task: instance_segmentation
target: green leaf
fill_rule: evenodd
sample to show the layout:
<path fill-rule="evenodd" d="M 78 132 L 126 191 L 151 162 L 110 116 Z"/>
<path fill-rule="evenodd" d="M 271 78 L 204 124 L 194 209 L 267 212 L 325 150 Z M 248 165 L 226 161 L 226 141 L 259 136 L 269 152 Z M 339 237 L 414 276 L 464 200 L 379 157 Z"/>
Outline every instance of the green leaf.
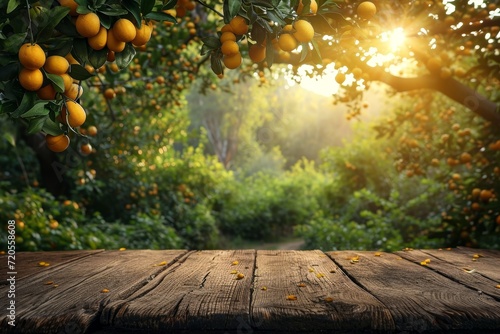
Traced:
<path fill-rule="evenodd" d="M 168 0 L 168 2 L 162 6 L 161 10 L 166 10 L 174 8 L 176 5 L 178 0 Z M 148 1 L 150 0 L 146 0 L 144 1 Z M 152 10 L 151 8 L 150 12 Z"/>
<path fill-rule="evenodd" d="M 169 14 L 161 12 L 149 12 L 145 17 L 145 18 L 158 21 L 168 21 L 177 24 L 177 22 L 176 18 Z"/>
<path fill-rule="evenodd" d="M 47 117 L 43 126 L 42 131 L 47 134 L 49 134 L 55 136 L 62 134 L 63 132 L 60 127 L 59 123 L 56 122 Z"/>
<path fill-rule="evenodd" d="M 20 116 L 23 118 L 29 118 L 43 116 L 49 115 L 48 114 L 50 110 L 45 106 L 49 103 L 45 101 L 41 102 L 37 102 L 33 107 L 23 114 Z"/>
<path fill-rule="evenodd" d="M 55 92 L 63 93 L 65 90 L 64 81 L 62 77 L 58 75 L 46 73 L 47 79 L 52 83 L 54 88 L 57 91 Z"/>
<path fill-rule="evenodd" d="M 87 14 L 91 12 L 92 12 L 88 7 L 84 6 L 78 6 L 76 10 L 77 13 L 82 15 L 83 14 Z"/>
<path fill-rule="evenodd" d="M 55 28 L 61 21 L 65 17 L 69 14 L 69 8 L 61 6 L 57 6 L 46 12 L 49 17 L 46 24 L 40 28 L 39 26 L 39 31 L 36 37 L 36 40 L 41 43 L 46 41 L 53 36 Z"/>
<path fill-rule="evenodd" d="M 20 0 L 9 0 L 7 7 L 7 14 L 9 14 L 15 10 L 20 4 Z"/>
<path fill-rule="evenodd" d="M 92 66 L 96 69 L 100 68 L 102 66 L 106 63 L 108 51 L 107 48 L 105 48 L 101 50 L 93 50 L 91 49 L 89 53 L 89 61 Z"/>
<path fill-rule="evenodd" d="M 128 12 L 125 8 L 124 10 L 121 5 L 117 4 L 110 4 L 112 5 L 107 5 L 100 8 L 99 11 L 100 13 L 111 16 L 119 16 L 128 14 Z"/>
<path fill-rule="evenodd" d="M 220 40 L 218 37 L 212 36 L 209 36 L 202 38 L 202 42 L 211 50 L 214 50 L 220 48 L 221 45 Z"/>
<path fill-rule="evenodd" d="M 10 35 L 8 39 L 6 39 L 0 40 L 0 49 L 4 52 L 17 53 L 19 49 L 24 42 L 27 36 L 27 32 L 22 32 L 24 33 L 19 33 Z"/>
<path fill-rule="evenodd" d="M 140 29 L 141 23 L 141 9 L 138 3 L 134 0 L 123 0 L 122 3 L 123 7 L 125 7 L 134 18 L 136 21 Z"/>
<path fill-rule="evenodd" d="M 86 7 L 88 6 L 88 0 L 75 0 L 76 3 L 81 6 Z"/>
<path fill-rule="evenodd" d="M 36 94 L 32 92 L 28 93 L 25 93 L 22 98 L 21 102 L 14 112 L 10 115 L 13 118 L 17 118 L 21 115 L 23 114 L 31 108 L 34 104 L 36 98 Z"/>
<path fill-rule="evenodd" d="M 130 44 L 128 43 L 123 51 L 115 54 L 115 61 L 119 68 L 122 69 L 128 66 L 135 56 L 136 52 L 135 48 Z"/>
<path fill-rule="evenodd" d="M 73 44 L 73 48 L 71 53 L 76 60 L 81 64 L 85 64 L 88 63 L 88 52 L 87 41 L 84 39 L 75 39 Z"/>
<path fill-rule="evenodd" d="M 109 30 L 111 28 L 113 21 L 113 17 L 111 16 L 105 15 L 101 13 L 97 13 L 100 19 L 100 22 L 102 26 Z"/>
<path fill-rule="evenodd" d="M 224 20 L 224 21 L 227 25 L 231 19 L 237 15 L 241 8 L 242 2 L 241 0 L 224 0 L 223 8 Z"/>
<path fill-rule="evenodd" d="M 323 62 L 321 54 L 318 46 L 316 41 L 314 40 L 311 41 L 311 42 L 313 46 L 312 52 L 312 56 L 313 60 L 316 64 L 322 64 Z"/>
<path fill-rule="evenodd" d="M 0 104 L 0 114 L 8 114 L 12 113 L 17 109 L 17 105 L 15 101 L 11 100 L 7 100 L 9 101 L 5 101 Z"/>
<path fill-rule="evenodd" d="M 14 147 L 16 147 L 16 142 L 14 133 L 8 131 L 3 134 L 4 139 L 5 139 Z"/>
<path fill-rule="evenodd" d="M 271 67 L 274 61 L 274 47 L 270 38 L 267 39 L 266 52 L 266 61 L 268 65 L 269 69 Z"/>
<path fill-rule="evenodd" d="M 19 63 L 15 62 L 11 62 L 13 63 L 9 63 L 4 66 L 0 67 L 0 81 L 6 81 L 14 79 L 18 75 L 19 67 Z"/>
<path fill-rule="evenodd" d="M 28 134 L 32 134 L 37 133 L 41 131 L 45 123 L 46 119 L 50 118 L 47 116 L 39 116 L 41 117 L 32 118 L 29 123 L 27 131 Z"/>
<path fill-rule="evenodd" d="M 93 76 L 94 75 L 89 72 L 82 66 L 78 64 L 72 64 L 68 72 L 70 76 L 74 79 L 79 80 L 85 80 Z"/>
<path fill-rule="evenodd" d="M 155 4 L 155 0 L 141 0 L 140 2 L 141 12 L 144 16 L 145 15 L 151 12 Z M 175 4 L 177 1 L 175 0 Z M 168 2 L 172 2 L 174 1 L 170 1 Z"/>
<path fill-rule="evenodd" d="M 211 68 L 212 70 L 216 75 L 223 74 L 223 68 L 221 58 L 215 55 L 212 55 L 210 60 L 211 62 Z"/>
<path fill-rule="evenodd" d="M 79 35 L 74 24 L 69 16 L 67 16 L 57 25 L 55 29 L 65 35 L 69 37 L 79 37 Z"/>

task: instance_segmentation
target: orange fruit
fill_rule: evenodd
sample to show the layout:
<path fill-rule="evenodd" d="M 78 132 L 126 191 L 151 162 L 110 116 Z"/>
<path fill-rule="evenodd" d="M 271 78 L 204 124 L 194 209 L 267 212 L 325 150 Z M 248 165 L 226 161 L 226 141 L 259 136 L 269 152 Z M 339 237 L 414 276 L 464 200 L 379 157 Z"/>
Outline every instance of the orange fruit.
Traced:
<path fill-rule="evenodd" d="M 266 47 L 262 45 L 258 44 L 254 44 L 250 46 L 249 51 L 249 56 L 252 61 L 257 63 L 263 61 L 266 57 Z"/>
<path fill-rule="evenodd" d="M 499 225 L 500 225 L 500 216 L 499 214 L 496 218 L 496 224 Z"/>
<path fill-rule="evenodd" d="M 293 35 L 297 41 L 302 42 L 308 42 L 312 40 L 314 36 L 314 29 L 312 25 L 308 21 L 302 20 L 297 20 L 294 25 L 295 31 Z"/>
<path fill-rule="evenodd" d="M 491 198 L 493 197 L 493 193 L 490 190 L 484 189 L 480 192 L 480 194 L 479 196 L 482 201 L 487 201 Z"/>
<path fill-rule="evenodd" d="M 69 74 L 66 73 L 59 76 L 63 77 L 62 78 L 64 82 L 64 87 L 65 91 L 69 90 L 70 89 L 72 84 L 73 84 L 73 80 Z"/>
<path fill-rule="evenodd" d="M 48 133 L 45 137 L 47 147 L 52 151 L 55 152 L 61 152 L 67 149 L 69 145 L 70 141 L 69 137 L 66 135 L 62 134 L 57 136 L 53 136 L 49 134 Z"/>
<path fill-rule="evenodd" d="M 298 47 L 298 41 L 291 35 L 293 34 L 283 33 L 285 34 L 281 34 L 278 40 L 278 44 L 281 50 L 286 51 L 291 51 Z"/>
<path fill-rule="evenodd" d="M 101 26 L 99 17 L 95 13 L 91 12 L 86 14 L 79 15 L 76 20 L 76 29 L 79 34 L 84 37 L 92 37 L 98 34 Z"/>
<path fill-rule="evenodd" d="M 54 100 L 56 96 L 56 92 L 54 88 L 51 84 L 49 84 L 41 88 L 37 91 L 37 95 L 40 99 L 45 100 Z"/>
<path fill-rule="evenodd" d="M 364 20 L 368 20 L 370 19 L 376 14 L 377 10 L 376 5 L 369 1 L 364 1 L 358 5 L 356 12 L 359 17 Z"/>
<path fill-rule="evenodd" d="M 234 33 L 230 25 L 231 24 L 225 24 L 221 29 L 220 31 L 223 33 L 226 32 L 232 32 Z"/>
<path fill-rule="evenodd" d="M 104 94 L 105 98 L 109 100 L 110 99 L 112 99 L 116 97 L 116 93 L 113 88 L 107 88 L 104 92 Z"/>
<path fill-rule="evenodd" d="M 75 64 L 79 64 L 79 62 L 73 57 L 71 53 L 68 53 L 65 57 L 68 61 L 70 65 Z"/>
<path fill-rule="evenodd" d="M 230 22 L 229 24 L 233 33 L 237 35 L 242 35 L 247 33 L 248 31 L 248 25 L 245 18 L 244 18 L 240 16 L 235 16 Z"/>
<path fill-rule="evenodd" d="M 318 6 L 316 1 L 315 0 L 311 0 L 310 3 L 309 8 L 309 12 L 307 13 L 302 13 L 304 8 L 304 4 L 303 4 L 302 0 L 300 0 L 296 10 L 297 14 L 302 15 L 315 15 L 317 12 Z"/>
<path fill-rule="evenodd" d="M 335 77 L 335 80 L 337 83 L 341 85 L 346 79 L 346 75 L 344 73 L 340 72 L 339 71 Z"/>
<path fill-rule="evenodd" d="M 84 123 L 86 119 L 86 115 L 85 111 L 81 105 L 73 101 L 66 101 L 66 105 L 62 108 L 60 117 L 61 117 L 63 123 L 67 124 L 72 127 L 79 127 Z"/>
<path fill-rule="evenodd" d="M 81 152 L 85 155 L 87 155 L 91 153 L 92 153 L 92 147 L 90 143 L 85 143 L 87 144 L 82 144 L 80 148 Z"/>
<path fill-rule="evenodd" d="M 102 49 L 106 46 L 107 42 L 107 30 L 105 27 L 101 26 L 98 33 L 94 36 L 87 39 L 87 41 L 90 47 L 94 50 L 100 50 Z"/>
<path fill-rule="evenodd" d="M 227 55 L 223 57 L 223 62 L 225 66 L 229 69 L 234 69 L 240 66 L 242 61 L 242 58 L 240 53 L 238 53 L 231 55 Z"/>
<path fill-rule="evenodd" d="M 436 56 L 437 57 L 432 57 L 428 59 L 426 65 L 427 69 L 431 72 L 438 72 L 441 70 L 442 66 L 442 60 L 441 58 Z"/>
<path fill-rule="evenodd" d="M 228 40 L 223 43 L 222 42 L 221 51 L 224 55 L 233 55 L 237 53 L 239 53 L 239 44 L 234 41 Z"/>
<path fill-rule="evenodd" d="M 20 70 L 19 77 L 19 81 L 22 87 L 27 90 L 30 91 L 35 91 L 39 90 L 42 86 L 43 82 L 43 76 L 42 72 L 38 69 L 32 70 L 24 68 Z"/>
<path fill-rule="evenodd" d="M 148 25 L 143 21 L 141 27 L 142 28 L 136 29 L 136 35 L 132 42 L 133 45 L 140 46 L 145 44 L 150 40 L 152 32 L 152 27 Z"/>
<path fill-rule="evenodd" d="M 67 90 L 65 90 L 64 95 L 68 98 L 72 100 L 76 100 L 82 96 L 83 92 L 83 88 L 82 86 L 75 83 L 72 83 L 70 88 Z"/>
<path fill-rule="evenodd" d="M 94 126 L 89 126 L 87 129 L 87 134 L 90 136 L 96 136 L 98 132 L 98 129 Z"/>
<path fill-rule="evenodd" d="M 223 43 L 228 40 L 232 41 L 236 41 L 236 37 L 234 33 L 229 31 L 225 31 L 227 32 L 223 32 L 220 37 L 220 42 Z"/>
<path fill-rule="evenodd" d="M 77 16 L 78 14 L 76 11 L 78 4 L 73 0 L 58 0 L 61 6 L 66 7 L 67 7 L 70 9 L 69 14 L 72 16 Z"/>
<path fill-rule="evenodd" d="M 123 51 L 126 45 L 126 43 L 121 41 L 118 41 L 115 36 L 112 30 L 113 29 L 109 29 L 107 35 L 107 46 L 109 50 L 114 52 L 117 53 Z"/>
<path fill-rule="evenodd" d="M 24 43 L 20 48 L 18 53 L 18 57 L 20 62 L 26 69 L 33 70 L 41 68 L 44 64 L 46 60 L 45 51 L 44 53 L 43 49 L 37 44 Z"/>
<path fill-rule="evenodd" d="M 63 74 L 67 72 L 69 68 L 69 63 L 67 59 L 61 56 L 55 55 L 48 57 L 43 67 L 45 71 L 51 74 L 55 74 L 59 75 Z"/>
<path fill-rule="evenodd" d="M 117 20 L 113 26 L 113 33 L 117 41 L 124 42 L 131 42 L 135 38 L 137 33 L 136 28 L 133 23 L 129 20 L 124 18 L 120 18 L 122 19 Z"/>

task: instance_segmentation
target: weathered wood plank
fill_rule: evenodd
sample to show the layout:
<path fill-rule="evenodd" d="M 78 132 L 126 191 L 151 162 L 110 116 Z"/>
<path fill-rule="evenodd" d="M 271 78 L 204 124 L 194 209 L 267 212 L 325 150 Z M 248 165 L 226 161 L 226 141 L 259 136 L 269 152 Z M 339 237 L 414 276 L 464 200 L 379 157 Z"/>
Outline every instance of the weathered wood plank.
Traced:
<path fill-rule="evenodd" d="M 236 330 L 243 324 L 248 324 L 249 319 L 250 294 L 255 261 L 255 250 L 241 250 L 239 251 L 202 251 L 192 253 L 159 275 L 149 284 L 127 298 L 109 304 L 105 307 L 101 317 L 101 322 L 103 326 L 117 329 L 144 330 L 155 332 L 191 330 L 210 330 L 215 331 Z M 237 279 L 237 272 L 245 276 L 241 279 Z"/>
<path fill-rule="evenodd" d="M 103 251 L 104 250 L 88 250 L 84 251 L 63 251 L 45 252 L 47 251 L 39 252 L 19 252 L 15 254 L 15 262 L 16 280 L 20 280 L 38 273 L 72 261 L 77 261 L 82 258 L 90 255 L 94 255 Z M 7 255 L 2 255 L 0 258 L 2 271 L 0 273 L 0 285 L 6 285 L 7 272 L 12 271 L 7 269 Z M 50 263 L 48 267 L 43 267 L 38 264 L 42 262 Z"/>
<path fill-rule="evenodd" d="M 443 276 L 426 267 L 406 260 L 397 255 L 384 253 L 343 251 L 328 253 L 341 268 L 346 271 L 349 276 L 389 308 L 399 331 L 412 331 L 475 330 L 500 330 L 500 304 L 490 297 L 485 295 L 480 295 L 475 291 Z"/>
<path fill-rule="evenodd" d="M 455 248 L 450 250 L 419 250 L 405 251 L 394 253 L 400 256 L 415 263 L 419 264 L 427 259 L 431 260 L 427 265 L 429 269 L 433 270 L 450 279 L 458 282 L 478 292 L 480 291 L 492 297 L 500 302 L 500 289 L 495 287 L 500 283 L 500 277 L 497 281 L 490 277 L 500 276 L 500 258 L 490 256 L 486 251 L 476 250 L 472 250 L 468 252 L 457 251 Z"/>
<path fill-rule="evenodd" d="M 393 320 L 388 310 L 372 296 L 352 282 L 325 254 L 319 251 L 258 251 L 252 305 L 252 327 L 259 330 L 271 330 L 288 332 L 305 331 L 317 332 L 321 330 L 348 330 L 352 332 L 357 332 L 365 330 L 391 330 L 395 328 Z"/>
<path fill-rule="evenodd" d="M 183 250 L 155 251 L 144 250 L 140 251 L 106 251 L 81 258 L 77 261 L 70 261 L 47 269 L 22 280 L 16 290 L 16 327 L 7 326 L 7 319 L 4 314 L 0 314 L 0 327 L 9 328 L 11 332 L 24 333 L 83 333 L 95 325 L 102 308 L 109 302 L 126 298 L 150 281 L 150 277 L 157 275 L 165 270 L 181 256 L 188 252 Z M 0 309 L 6 309 L 6 301 L 3 297 L 0 303 Z M 6 288 L 0 288 L 0 294 L 4 295 Z M 163 266 L 154 266 L 160 262 Z M 102 291 L 107 288 L 109 292 Z"/>

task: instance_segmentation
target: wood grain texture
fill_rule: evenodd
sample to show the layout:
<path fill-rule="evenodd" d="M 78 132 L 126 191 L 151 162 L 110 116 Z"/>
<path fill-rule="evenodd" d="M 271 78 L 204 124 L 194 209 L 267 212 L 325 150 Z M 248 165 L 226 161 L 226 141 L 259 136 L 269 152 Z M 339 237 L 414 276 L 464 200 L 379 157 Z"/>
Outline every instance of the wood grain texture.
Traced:
<path fill-rule="evenodd" d="M 143 286 L 148 284 L 152 277 L 159 274 L 187 251 L 181 250 L 159 251 L 141 250 L 143 251 L 105 251 L 81 258 L 77 261 L 71 261 L 52 267 L 47 267 L 42 271 L 20 281 L 16 293 L 16 327 L 12 328 L 6 324 L 7 320 L 3 312 L 0 317 L 0 328 L 9 328 L 12 332 L 25 333 L 72 333 L 77 334 L 90 331 L 93 324 L 97 325 L 98 317 L 104 305 L 115 300 L 124 299 Z M 7 300 L 2 298 L 0 305 L 0 309 L 5 309 Z M 0 294 L 5 295 L 6 289 L 2 288 Z M 166 264 L 161 266 L 154 265 L 162 262 Z M 108 288 L 107 294 L 101 291 Z"/>
<path fill-rule="evenodd" d="M 107 305 L 102 313 L 101 320 L 102 326 L 120 329 L 145 330 L 160 332 L 190 330 L 210 330 L 215 331 L 234 330 L 249 322 L 250 293 L 255 262 L 255 250 L 240 250 L 238 251 L 207 251 L 193 252 L 156 277 L 152 282 L 127 298 Z M 236 272 L 244 275 L 243 279 L 237 279 Z"/>
<path fill-rule="evenodd" d="M 452 280 L 460 283 L 479 293 L 484 293 L 500 302 L 500 289 L 495 287 L 500 283 L 500 261 L 498 257 L 492 257 L 488 251 L 470 249 L 465 251 L 456 249 L 448 250 L 417 250 L 396 252 L 396 254 L 406 259 L 418 264 L 426 259 L 432 260 L 426 267 Z"/>
<path fill-rule="evenodd" d="M 15 279 L 20 280 L 33 275 L 56 267 L 63 264 L 74 261 L 78 261 L 80 259 L 90 255 L 94 255 L 103 251 L 104 250 L 87 250 L 85 251 L 67 251 L 45 252 L 47 251 L 39 252 L 22 252 L 16 253 L 15 264 L 17 274 Z M 0 259 L 2 271 L 0 273 L 0 285 L 6 285 L 7 271 L 7 255 L 1 255 Z M 38 263 L 43 261 L 49 263 L 49 266 L 45 267 L 41 267 Z"/>
<path fill-rule="evenodd" d="M 373 252 L 359 252 L 345 251 L 328 253 L 341 268 L 356 282 L 388 307 L 394 319 L 398 331 L 414 331 L 418 332 L 429 331 L 458 330 L 500 330 L 500 304 L 492 298 L 451 280 L 437 273 L 428 267 L 404 259 L 398 255 L 383 253 L 378 256 Z M 351 261 L 355 257 L 359 258 L 357 262 Z"/>
<path fill-rule="evenodd" d="M 261 330 L 271 330 L 289 332 L 296 331 L 349 330 L 355 332 L 366 330 L 391 330 L 396 328 L 388 310 L 372 296 L 352 282 L 322 251 L 258 251 L 252 303 L 252 327 Z M 296 296 L 296 300 L 291 300 L 292 296 Z"/>

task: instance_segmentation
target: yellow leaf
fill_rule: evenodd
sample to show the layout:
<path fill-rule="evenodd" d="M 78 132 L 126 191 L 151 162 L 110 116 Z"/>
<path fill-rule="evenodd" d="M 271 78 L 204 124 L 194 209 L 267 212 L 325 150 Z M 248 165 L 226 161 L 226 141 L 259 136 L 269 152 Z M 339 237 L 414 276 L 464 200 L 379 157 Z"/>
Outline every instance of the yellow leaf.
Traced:
<path fill-rule="evenodd" d="M 327 297 L 323 300 L 326 302 L 332 302 L 333 300 L 333 298 L 331 297 Z"/>
<path fill-rule="evenodd" d="M 294 300 L 292 301 L 297 300 L 297 296 L 295 295 L 287 295 L 286 299 L 289 300 Z"/>
<path fill-rule="evenodd" d="M 120 251 L 124 251 L 127 249 L 123 247 L 118 250 Z"/>
<path fill-rule="evenodd" d="M 242 273 L 239 273 L 237 274 L 235 279 L 240 280 L 244 278 L 246 276 Z"/>
<path fill-rule="evenodd" d="M 306 284 L 302 283 L 297 284 L 298 287 L 306 287 Z"/>
<path fill-rule="evenodd" d="M 317 273 L 316 276 L 318 278 L 322 278 L 326 276 L 322 273 Z"/>
<path fill-rule="evenodd" d="M 48 281 L 43 284 L 47 285 L 51 285 L 55 282 L 52 281 Z"/>
<path fill-rule="evenodd" d="M 268 287 L 264 286 L 260 288 L 262 289 L 261 290 L 265 291 L 268 289 L 266 288 Z"/>
<path fill-rule="evenodd" d="M 308 268 L 309 273 L 310 272 L 314 272 L 314 269 L 312 268 Z"/>
<path fill-rule="evenodd" d="M 101 290 L 101 293 L 109 293 L 109 290 L 108 289 L 105 289 Z"/>
<path fill-rule="evenodd" d="M 229 273 L 232 274 L 236 274 L 239 272 L 237 270 L 233 270 Z"/>
<path fill-rule="evenodd" d="M 374 256 L 379 257 L 382 255 L 380 252 L 376 252 L 375 254 L 374 252 Z"/>
<path fill-rule="evenodd" d="M 233 260 L 232 265 L 238 265 L 239 263 L 239 261 L 234 261 Z"/>

